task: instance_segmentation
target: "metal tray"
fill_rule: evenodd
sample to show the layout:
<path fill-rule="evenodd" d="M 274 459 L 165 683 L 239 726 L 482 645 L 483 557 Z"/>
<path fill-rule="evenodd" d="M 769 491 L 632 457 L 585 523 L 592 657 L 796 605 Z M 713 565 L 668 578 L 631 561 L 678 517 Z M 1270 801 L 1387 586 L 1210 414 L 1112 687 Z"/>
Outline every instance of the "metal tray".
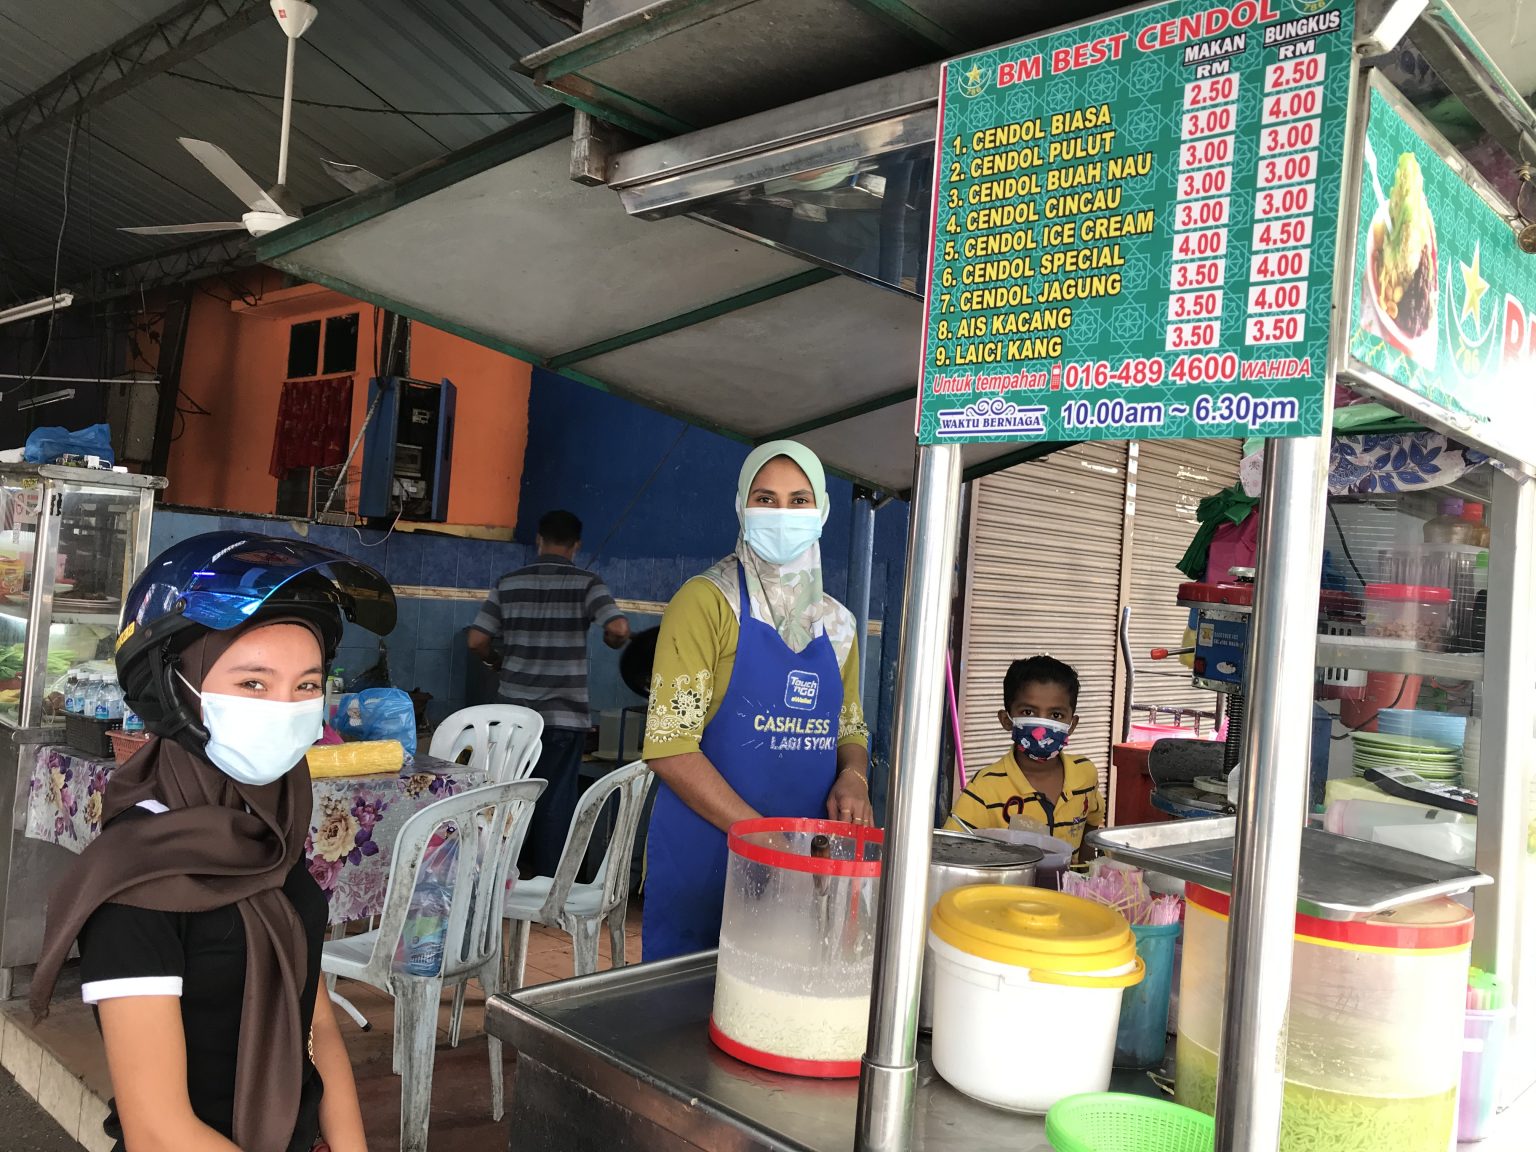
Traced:
<path fill-rule="evenodd" d="M 1493 881 L 1481 873 L 1397 848 L 1344 837 L 1311 827 L 1303 829 L 1297 912 L 1332 921 L 1358 919 L 1431 898 L 1458 894 Z M 1236 819 L 1229 816 L 1091 831 L 1088 843 L 1118 860 L 1227 893 L 1231 891 Z"/>

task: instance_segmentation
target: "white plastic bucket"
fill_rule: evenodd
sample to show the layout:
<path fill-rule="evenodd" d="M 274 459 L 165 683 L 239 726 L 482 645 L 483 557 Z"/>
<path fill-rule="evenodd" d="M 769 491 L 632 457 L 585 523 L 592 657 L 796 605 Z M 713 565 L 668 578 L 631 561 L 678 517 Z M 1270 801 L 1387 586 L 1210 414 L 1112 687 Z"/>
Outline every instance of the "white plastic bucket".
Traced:
<path fill-rule="evenodd" d="M 993 1106 L 1022 1113 L 1043 1114 L 1058 1101 L 1074 1094 L 1105 1091 L 1109 1088 L 1124 980 L 1116 981 L 1139 970 L 1139 959 L 1112 970 L 1081 974 L 1080 979 L 1105 983 L 1083 986 L 1036 982 L 1028 969 L 986 959 L 959 950 L 930 932 L 928 939 L 935 965 L 932 1057 L 937 1073 L 959 1091 Z"/>

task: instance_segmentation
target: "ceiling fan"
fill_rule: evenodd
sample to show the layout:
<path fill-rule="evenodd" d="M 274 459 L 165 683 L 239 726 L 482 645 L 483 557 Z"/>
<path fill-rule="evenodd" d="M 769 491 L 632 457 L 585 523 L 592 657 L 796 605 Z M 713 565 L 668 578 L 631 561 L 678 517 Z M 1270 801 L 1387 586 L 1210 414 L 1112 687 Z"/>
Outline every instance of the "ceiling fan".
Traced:
<path fill-rule="evenodd" d="M 296 45 L 318 17 L 318 8 L 304 0 L 269 0 L 274 15 L 287 37 L 286 69 L 284 82 L 277 183 L 266 191 L 225 151 L 213 143 L 187 138 L 178 138 L 182 146 L 250 209 L 239 220 L 177 225 L 138 226 L 118 229 L 136 235 L 174 235 L 244 230 L 258 238 L 298 220 L 303 211 L 286 190 Z M 358 166 L 322 160 L 329 175 L 350 192 L 362 192 L 382 181 L 379 177 Z"/>

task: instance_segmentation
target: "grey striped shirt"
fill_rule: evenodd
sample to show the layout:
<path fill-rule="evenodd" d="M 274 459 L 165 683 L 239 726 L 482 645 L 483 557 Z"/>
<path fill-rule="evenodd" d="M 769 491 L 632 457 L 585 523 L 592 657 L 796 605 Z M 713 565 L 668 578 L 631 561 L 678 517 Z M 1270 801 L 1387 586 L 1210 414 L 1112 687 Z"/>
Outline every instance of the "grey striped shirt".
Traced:
<path fill-rule="evenodd" d="M 590 726 L 588 683 L 587 631 L 592 624 L 602 625 L 623 615 L 600 577 L 559 556 L 541 555 L 532 565 L 503 576 L 491 590 L 472 626 L 490 636 L 502 654 L 499 694 L 502 701 L 531 708 L 541 715 L 547 728 L 585 729 Z"/>

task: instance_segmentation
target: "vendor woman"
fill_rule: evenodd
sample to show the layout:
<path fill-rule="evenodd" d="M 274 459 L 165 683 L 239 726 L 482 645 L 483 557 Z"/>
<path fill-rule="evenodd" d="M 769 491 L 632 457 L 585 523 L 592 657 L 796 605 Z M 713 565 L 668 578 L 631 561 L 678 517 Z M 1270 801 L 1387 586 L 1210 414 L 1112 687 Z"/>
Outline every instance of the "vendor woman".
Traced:
<path fill-rule="evenodd" d="M 825 592 L 818 540 L 829 512 L 823 467 L 814 453 L 792 441 L 772 441 L 752 451 L 741 470 L 735 501 L 741 531 L 734 553 L 682 586 L 665 611 L 658 641 L 643 754 L 661 782 L 649 829 L 642 944 L 646 962 L 713 948 L 718 944 L 727 857 L 726 832 L 733 823 L 761 816 L 823 818 L 866 824 L 873 819 L 868 790 L 868 736 L 858 692 L 858 640 L 853 614 Z"/>

